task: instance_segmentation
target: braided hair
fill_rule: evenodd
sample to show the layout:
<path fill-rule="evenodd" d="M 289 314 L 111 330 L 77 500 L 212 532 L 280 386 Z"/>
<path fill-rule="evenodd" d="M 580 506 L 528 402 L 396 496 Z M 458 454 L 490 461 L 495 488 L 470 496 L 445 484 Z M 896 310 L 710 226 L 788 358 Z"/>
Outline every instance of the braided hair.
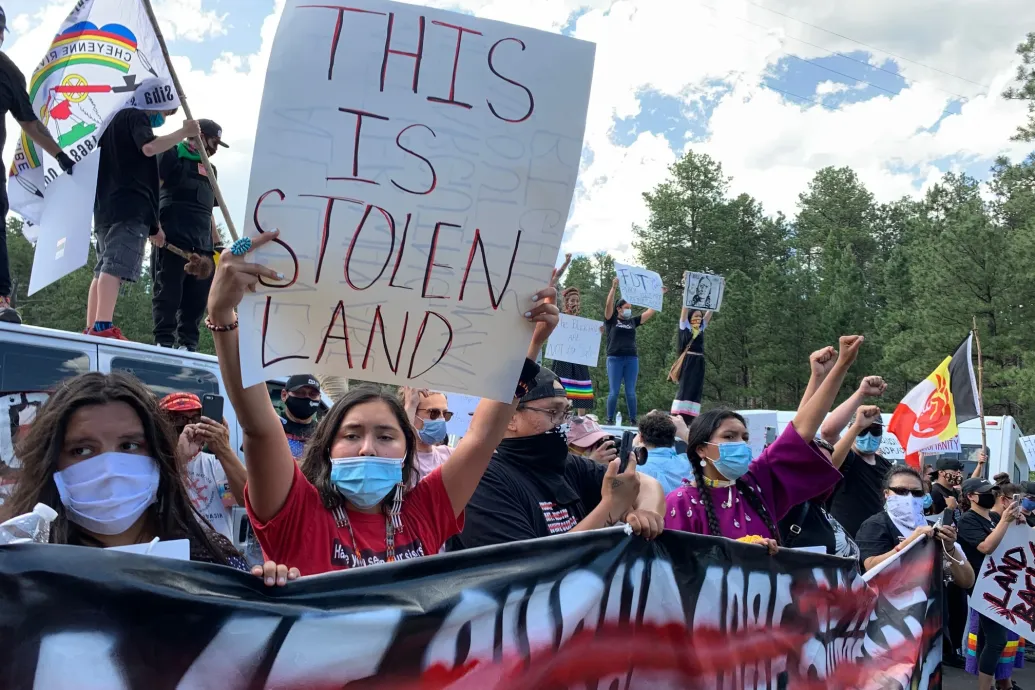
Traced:
<path fill-rule="evenodd" d="M 695 481 L 708 526 L 709 534 L 716 536 L 723 536 L 718 521 L 712 500 L 711 492 L 707 485 L 702 464 L 702 457 L 696 449 L 709 441 L 725 420 L 735 419 L 746 426 L 744 418 L 732 410 L 719 408 L 707 411 L 698 416 L 689 427 L 687 438 L 687 452 L 695 477 Z M 738 478 L 735 483 L 736 488 L 751 508 L 761 517 L 775 540 L 779 543 L 780 534 L 769 512 L 754 488 L 742 478 Z"/>

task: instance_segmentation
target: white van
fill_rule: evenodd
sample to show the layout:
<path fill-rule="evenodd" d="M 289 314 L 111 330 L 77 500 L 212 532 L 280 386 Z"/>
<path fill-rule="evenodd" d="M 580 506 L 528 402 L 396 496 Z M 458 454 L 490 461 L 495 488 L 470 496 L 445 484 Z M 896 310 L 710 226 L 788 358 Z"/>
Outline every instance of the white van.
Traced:
<path fill-rule="evenodd" d="M 20 428 L 30 425 L 39 407 L 59 382 L 67 378 L 92 371 L 106 373 L 121 371 L 136 375 L 160 397 L 173 392 L 193 392 L 199 396 L 208 393 L 226 396 L 215 356 L 163 348 L 152 345 L 107 339 L 39 327 L 0 323 L 0 504 L 9 492 L 14 479 L 10 470 L 19 468 L 13 449 Z M 231 447 L 241 449 L 242 434 L 232 406 L 226 400 L 223 412 L 229 426 Z M 275 408 L 282 414 L 281 392 L 286 380 L 273 380 L 266 383 Z M 329 408 L 330 402 L 325 396 L 319 415 Z M 244 512 L 235 510 L 237 524 L 241 521 Z"/>

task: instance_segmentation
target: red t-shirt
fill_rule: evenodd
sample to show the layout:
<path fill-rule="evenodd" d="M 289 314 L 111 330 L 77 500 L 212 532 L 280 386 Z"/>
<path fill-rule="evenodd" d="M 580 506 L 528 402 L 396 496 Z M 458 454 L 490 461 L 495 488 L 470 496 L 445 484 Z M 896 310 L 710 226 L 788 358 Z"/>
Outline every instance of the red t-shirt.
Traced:
<path fill-rule="evenodd" d="M 386 520 L 383 514 L 371 514 L 347 510 L 347 514 L 358 545 L 358 558 L 348 526 L 337 527 L 333 513 L 323 506 L 317 490 L 305 477 L 296 464 L 292 487 L 285 503 L 277 515 L 264 524 L 254 516 L 246 485 L 245 496 L 248 515 L 266 558 L 299 570 L 303 576 L 356 567 L 359 557 L 368 565 L 386 562 Z M 463 529 L 463 514 L 456 518 L 441 476 L 441 469 L 436 469 L 406 494 L 402 506 L 402 531 L 395 534 L 395 557 L 397 561 L 438 554 L 447 539 Z"/>

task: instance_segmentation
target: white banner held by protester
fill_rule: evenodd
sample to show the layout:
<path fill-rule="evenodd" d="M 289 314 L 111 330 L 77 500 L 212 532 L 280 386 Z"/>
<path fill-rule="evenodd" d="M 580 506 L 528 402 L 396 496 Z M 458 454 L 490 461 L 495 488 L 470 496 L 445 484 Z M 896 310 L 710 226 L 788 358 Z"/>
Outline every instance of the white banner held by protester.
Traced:
<path fill-rule="evenodd" d="M 996 550 L 985 558 L 979 572 L 975 573 L 977 579 L 971 597 L 971 607 L 979 613 L 995 621 L 1026 639 L 1035 639 L 1035 608 L 1031 603 L 1035 598 L 1035 591 L 1029 571 L 1035 567 L 1035 531 L 1024 523 L 1010 526 Z"/>
<path fill-rule="evenodd" d="M 287 276 L 284 281 L 262 281 L 257 294 L 247 295 L 240 309 L 241 359 L 245 385 L 296 372 L 332 372 L 360 379 L 511 400 L 534 327 L 522 317 L 551 275 L 570 206 L 581 155 L 595 46 L 555 34 L 418 6 L 377 0 L 358 0 L 346 8 L 288 0 L 276 34 L 268 67 L 252 165 L 244 236 L 280 229 L 282 235 L 253 256 Z"/>
<path fill-rule="evenodd" d="M 594 367 L 598 366 L 602 322 L 561 313 L 559 325 L 549 339 L 546 346 L 546 358 L 566 362 Z"/>
<path fill-rule="evenodd" d="M 725 281 L 724 277 L 710 274 L 690 272 L 685 272 L 684 277 L 683 307 L 693 310 L 706 311 L 719 311 L 724 293 Z"/>
<path fill-rule="evenodd" d="M 633 305 L 662 311 L 663 293 L 663 282 L 657 273 L 644 268 L 632 266 L 616 262 L 614 266 L 619 282 L 621 298 Z"/>
<path fill-rule="evenodd" d="M 111 118 L 130 101 L 146 81 L 155 79 L 168 83 L 169 93 L 160 93 L 161 103 L 149 103 L 141 92 L 138 108 L 171 109 L 179 107 L 179 100 L 171 84 L 170 75 L 157 40 L 140 0 L 92 0 L 77 3 L 61 25 L 44 56 L 28 80 L 27 88 L 33 110 L 63 150 L 78 164 L 72 175 L 86 174 L 78 167 L 97 146 L 98 140 Z M 37 225 L 43 221 L 47 186 L 61 174 L 60 165 L 22 132 L 11 163 L 8 190 L 11 209 L 29 223 Z M 85 208 L 61 208 L 71 227 L 92 215 L 92 202 Z M 33 243 L 38 236 L 38 230 L 27 224 L 23 234 Z"/>
<path fill-rule="evenodd" d="M 1026 457 L 1030 471 L 1035 471 L 1035 435 L 1023 436 L 1019 439 Z"/>

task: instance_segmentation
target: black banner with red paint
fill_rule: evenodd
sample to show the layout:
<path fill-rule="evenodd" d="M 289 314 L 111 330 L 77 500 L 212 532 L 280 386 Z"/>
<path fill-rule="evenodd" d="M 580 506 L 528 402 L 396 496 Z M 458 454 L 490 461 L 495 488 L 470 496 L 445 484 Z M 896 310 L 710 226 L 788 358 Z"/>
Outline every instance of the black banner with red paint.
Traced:
<path fill-rule="evenodd" d="M 941 562 L 930 543 L 914 548 L 867 583 L 849 560 L 789 550 L 770 556 L 765 548 L 721 539 L 669 532 L 651 544 L 616 529 L 549 538 L 307 578 L 280 588 L 267 588 L 256 578 L 227 568 L 70 546 L 32 545 L 0 548 L 0 688 L 201 689 L 387 688 L 393 690 L 451 688 L 476 690 L 586 688 L 940 688 Z"/>

